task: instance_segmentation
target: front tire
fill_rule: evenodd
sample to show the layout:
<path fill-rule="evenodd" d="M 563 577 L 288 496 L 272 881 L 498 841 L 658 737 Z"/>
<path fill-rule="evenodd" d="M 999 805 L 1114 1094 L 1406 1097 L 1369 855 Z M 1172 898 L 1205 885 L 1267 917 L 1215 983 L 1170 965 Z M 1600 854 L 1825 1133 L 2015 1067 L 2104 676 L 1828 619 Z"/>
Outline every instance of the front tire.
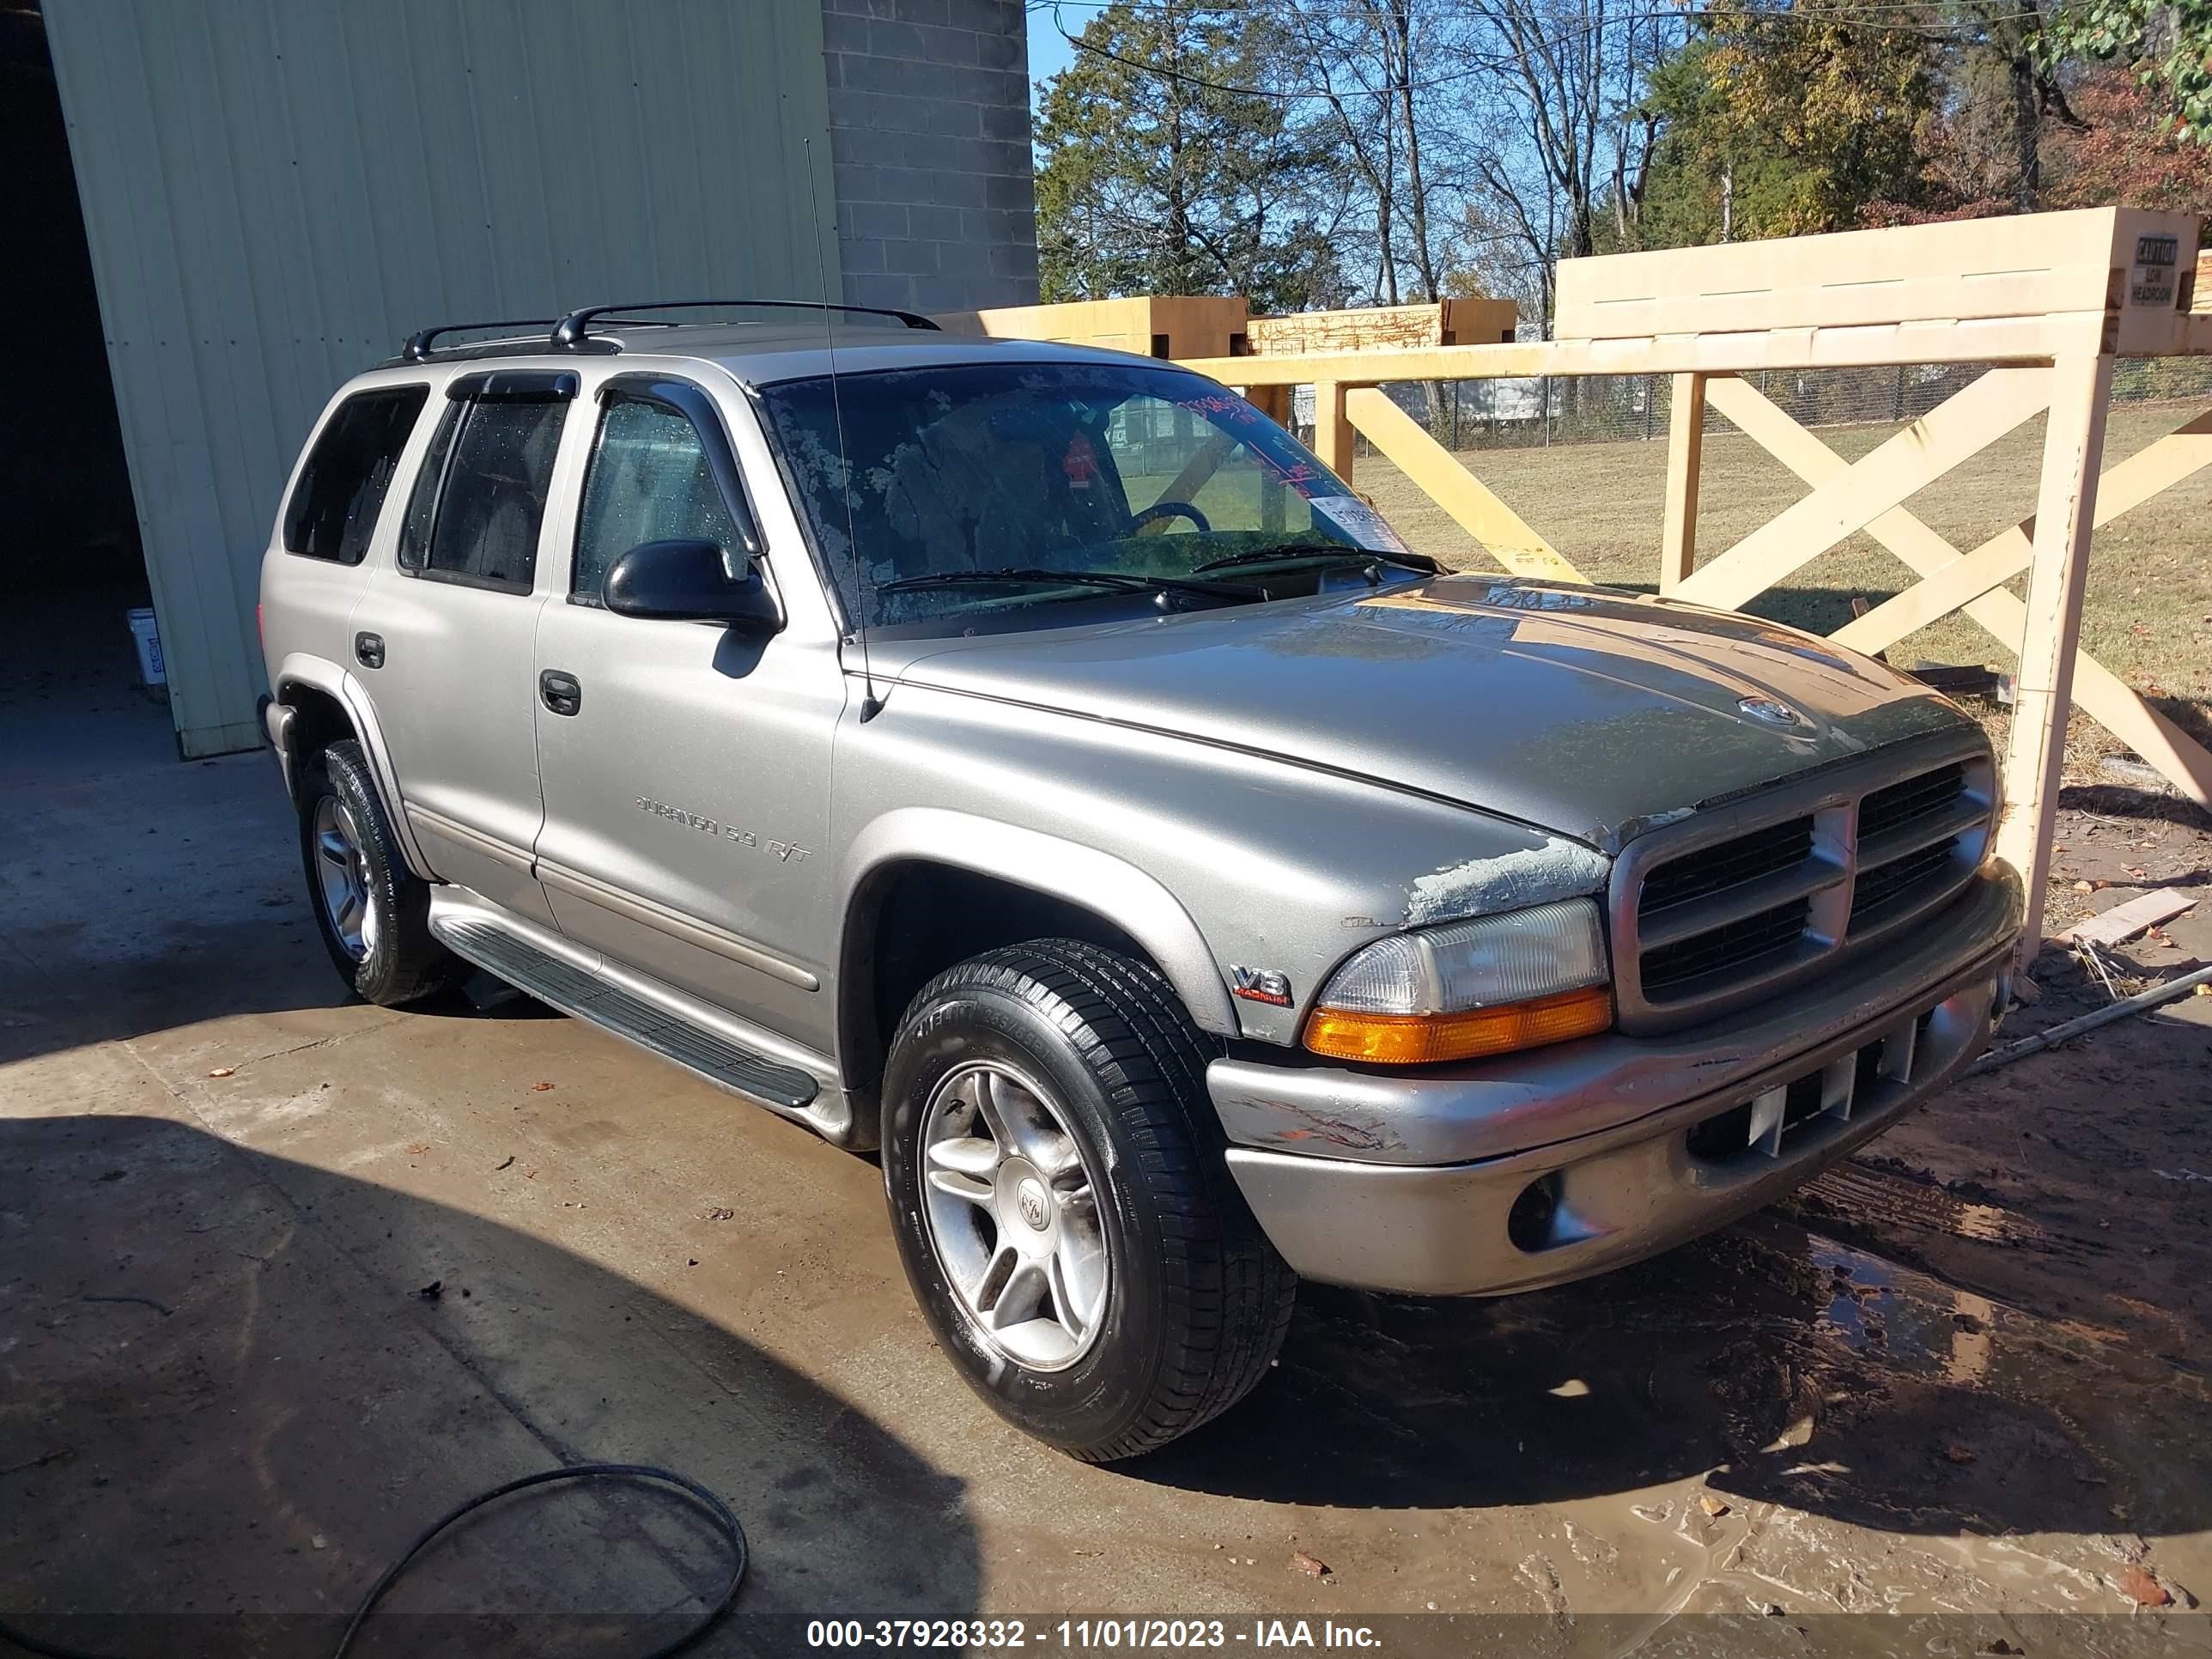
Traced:
<path fill-rule="evenodd" d="M 922 988 L 901 1023 L 885 1071 L 883 1165 L 893 1224 L 911 1285 L 941 1345 L 970 1386 L 1017 1427 L 1086 1462 L 1115 1461 L 1149 1451 L 1228 1409 L 1264 1377 L 1288 1327 L 1297 1279 L 1263 1237 L 1228 1172 L 1203 1086 L 1204 1043 L 1164 977 L 1148 963 L 1078 940 L 1043 939 L 993 951 L 956 965 Z"/>
<path fill-rule="evenodd" d="M 331 744 L 301 776 L 298 795 L 301 850 L 310 902 L 335 969 L 357 994 L 378 1006 L 398 1006 L 459 982 L 463 965 L 429 933 L 429 886 L 409 868 L 399 849 L 361 745 L 350 739 Z"/>

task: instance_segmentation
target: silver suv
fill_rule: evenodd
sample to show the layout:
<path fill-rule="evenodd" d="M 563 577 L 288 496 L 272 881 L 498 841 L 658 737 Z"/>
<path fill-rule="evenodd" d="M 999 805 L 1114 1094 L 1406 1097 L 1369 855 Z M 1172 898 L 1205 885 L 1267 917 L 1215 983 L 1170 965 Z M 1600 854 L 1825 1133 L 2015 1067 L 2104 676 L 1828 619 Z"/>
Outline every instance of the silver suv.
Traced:
<path fill-rule="evenodd" d="M 1650 1255 L 1776 1198 L 1948 1081 L 1989 1033 L 2021 915 L 2018 878 L 1989 856 L 1998 783 L 1985 736 L 1952 704 L 1879 664 L 1781 626 L 1624 592 L 1442 573 L 1285 432 L 1223 386 L 1164 362 L 1051 344 L 957 338 L 898 313 L 748 312 L 751 323 L 676 325 L 638 305 L 441 349 L 440 330 L 339 392 L 298 462 L 262 571 L 269 730 L 297 807 L 307 880 L 333 962 L 363 998 L 406 1003 L 479 968 L 849 1148 L 880 1147 L 892 1226 L 921 1304 L 966 1380 L 1016 1425 L 1085 1459 L 1139 1454 L 1222 1412 L 1262 1377 L 1285 1334 L 1297 1277 L 1419 1294 L 1493 1294 L 1554 1284 Z"/>

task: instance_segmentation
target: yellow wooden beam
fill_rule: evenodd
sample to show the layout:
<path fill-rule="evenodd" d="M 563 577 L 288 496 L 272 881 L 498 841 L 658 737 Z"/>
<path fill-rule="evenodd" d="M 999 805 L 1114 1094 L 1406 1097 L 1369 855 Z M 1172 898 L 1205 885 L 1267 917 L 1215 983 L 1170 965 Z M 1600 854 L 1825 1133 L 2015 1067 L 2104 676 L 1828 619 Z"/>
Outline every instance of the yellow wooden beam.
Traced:
<path fill-rule="evenodd" d="M 2051 372 L 2050 405 L 2038 500 L 2027 623 L 2021 643 L 2007 774 L 2007 796 L 1996 849 L 2026 877 L 2026 919 L 2018 963 L 2024 968 L 2041 949 L 2041 921 L 2049 872 L 2050 830 L 2059 793 L 2113 361 L 2101 353 L 2061 361 Z"/>
<path fill-rule="evenodd" d="M 1315 450 L 1322 462 L 1348 484 L 1352 480 L 1354 453 L 1353 430 L 1346 416 L 1346 386 L 1340 382 L 1320 382 L 1316 385 Z"/>
<path fill-rule="evenodd" d="M 1718 558 L 1685 577 L 1674 590 L 1677 597 L 1728 608 L 1738 607 L 1885 512 L 1900 504 L 1941 475 L 2026 421 L 2048 404 L 2050 370 L 2001 368 L 1986 374 L 1747 536 Z"/>
<path fill-rule="evenodd" d="M 2101 307 L 2034 318 L 1958 322 L 1921 321 L 1834 329 L 1808 328 L 1595 341 L 1563 340 L 1244 356 L 1186 357 L 1182 362 L 1227 385 L 1254 386 L 1337 381 L 1354 385 L 1559 375 L 1611 375 L 1694 372 L 1718 374 L 1783 368 L 1859 367 L 1930 362 L 2047 363 L 2063 352 L 2094 346 L 2101 337 L 2106 315 Z M 2205 318 L 2206 332 L 2191 336 L 2187 349 L 2212 352 L 2212 318 Z"/>
<path fill-rule="evenodd" d="M 1347 420 L 1414 484 L 1439 505 L 1507 569 L 1516 575 L 1582 583 L 1589 580 L 1381 391 L 1357 388 L 1346 396 Z"/>
<path fill-rule="evenodd" d="M 2076 653 L 2073 696 L 2081 707 L 2194 801 L 2212 808 L 2212 754 L 2087 653 Z M 1708 386 L 1709 401 L 1747 433 L 1758 427 L 1758 441 L 1802 480 L 1815 487 L 1847 469 L 1850 464 L 1746 382 L 1715 380 Z M 1958 558 L 1957 549 L 1901 507 L 1879 516 L 1866 526 L 1868 532 L 1920 575 L 1930 575 Z M 1963 611 L 2008 649 L 2016 652 L 2024 638 L 2027 607 L 2009 592 L 1996 588 L 1966 604 Z"/>
<path fill-rule="evenodd" d="M 1832 634 L 1838 642 L 1869 653 L 1883 649 L 1921 627 L 1960 609 L 2027 568 L 2032 556 L 2034 516 L 2030 515 Z M 2208 411 L 2107 471 L 2099 483 L 2094 523 L 2100 527 L 2212 463 L 2212 411 Z"/>

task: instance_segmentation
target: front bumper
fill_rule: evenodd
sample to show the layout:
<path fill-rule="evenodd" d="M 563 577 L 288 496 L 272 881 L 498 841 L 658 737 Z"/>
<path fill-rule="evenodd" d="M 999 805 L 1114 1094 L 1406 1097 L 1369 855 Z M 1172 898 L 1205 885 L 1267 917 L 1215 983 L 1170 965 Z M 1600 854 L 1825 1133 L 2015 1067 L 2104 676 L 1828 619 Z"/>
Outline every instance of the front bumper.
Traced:
<path fill-rule="evenodd" d="M 1879 971 L 1846 985 L 1787 999 L 1787 1009 L 1652 1040 L 1609 1036 L 1517 1057 L 1504 1065 L 1405 1076 L 1216 1061 L 1207 1082 L 1232 1140 L 1228 1164 L 1267 1235 L 1297 1271 L 1318 1280 L 1418 1294 L 1501 1294 L 1565 1282 L 1657 1254 L 1775 1200 L 1949 1083 L 1984 1047 L 1997 1016 L 2021 910 L 2019 878 L 2002 866 L 1992 867 Z M 1480 1148 L 1474 1161 L 1412 1161 L 1439 1146 Z"/>

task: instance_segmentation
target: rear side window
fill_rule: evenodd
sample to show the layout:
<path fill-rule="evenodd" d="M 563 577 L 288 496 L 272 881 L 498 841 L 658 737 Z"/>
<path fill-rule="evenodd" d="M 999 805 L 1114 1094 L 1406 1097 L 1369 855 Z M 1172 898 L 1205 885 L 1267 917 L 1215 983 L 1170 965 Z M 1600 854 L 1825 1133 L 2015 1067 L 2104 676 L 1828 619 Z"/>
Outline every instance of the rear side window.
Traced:
<path fill-rule="evenodd" d="M 526 592 L 532 584 L 540 526 L 550 483 L 566 402 L 549 399 L 517 400 L 483 398 L 454 402 L 450 407 L 423 466 L 403 531 L 401 563 L 423 575 L 507 591 Z"/>
<path fill-rule="evenodd" d="M 282 545 L 293 554 L 356 566 L 365 556 L 402 451 L 428 397 L 428 386 L 410 386 L 365 392 L 346 400 L 329 419 L 307 459 L 284 515 Z"/>
<path fill-rule="evenodd" d="M 666 539 L 707 539 L 721 546 L 728 562 L 741 544 L 741 536 L 713 474 L 701 435 L 686 415 L 659 401 L 623 397 L 612 399 L 605 410 L 586 481 L 572 580 L 571 597 L 581 603 L 599 604 L 606 572 L 624 552 L 642 543 Z"/>

